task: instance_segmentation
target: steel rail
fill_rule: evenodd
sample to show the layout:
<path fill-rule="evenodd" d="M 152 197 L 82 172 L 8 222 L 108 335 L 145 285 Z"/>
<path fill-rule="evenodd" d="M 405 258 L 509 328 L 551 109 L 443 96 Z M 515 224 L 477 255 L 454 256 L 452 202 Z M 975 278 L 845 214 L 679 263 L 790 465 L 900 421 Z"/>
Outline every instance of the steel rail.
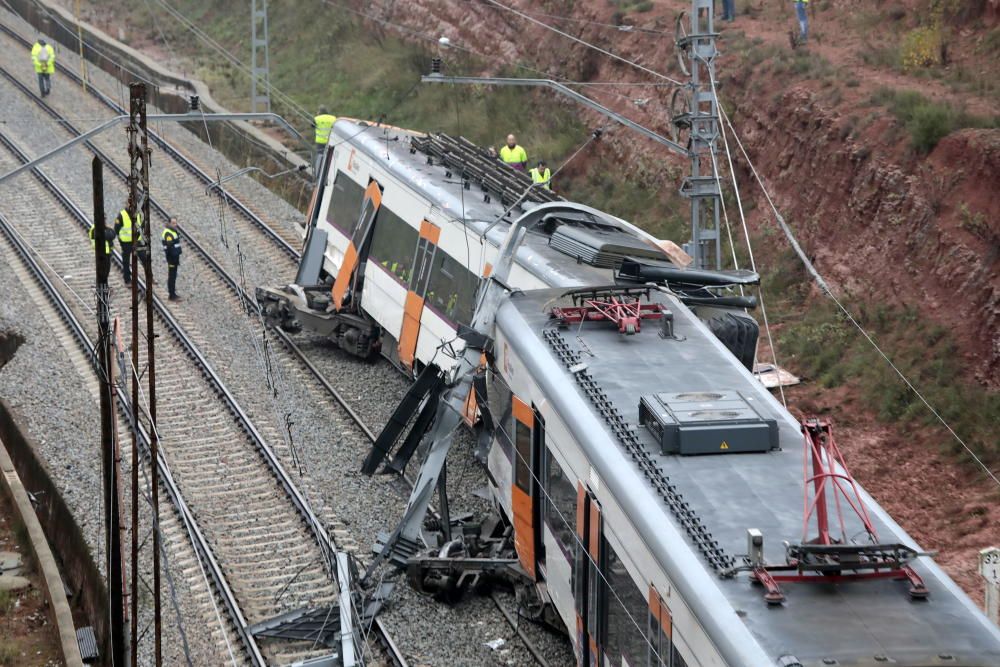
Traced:
<path fill-rule="evenodd" d="M 268 225 L 241 202 L 225 192 L 223 198 L 256 226 L 293 259 L 298 260 L 299 252 Z M 163 150 L 188 171 L 208 185 L 216 181 L 190 159 L 182 154 L 154 131 L 149 129 L 150 138 Z M 126 110 L 98 89 L 89 81 L 85 89 L 90 95 L 119 115 L 126 114 Z M 26 47 L 30 47 L 30 42 L 8 26 L 0 24 L 0 30 L 12 39 Z M 78 74 L 66 69 L 58 70 L 79 85 L 84 81 Z M 20 87 L 24 87 L 21 83 L 8 75 L 8 79 Z M 190 120 L 197 123 L 202 119 L 197 115 L 192 115 Z"/>
<path fill-rule="evenodd" d="M 247 630 L 247 624 L 236 598 L 229 586 L 225 575 L 196 520 L 186 504 L 161 450 L 157 458 L 157 466 L 162 482 L 199 558 L 209 575 L 252 664 L 264 666 L 266 663 L 254 638 Z M 96 349 L 85 329 L 50 278 L 45 273 L 6 217 L 0 214 L 0 229 L 13 247 L 22 262 L 40 285 L 58 314 L 90 361 L 95 373 L 99 376 Z M 138 425 L 138 438 L 144 458 L 148 463 L 150 455 L 150 439 L 146 429 Z M 129 397 L 121 386 L 116 385 L 120 411 L 129 403 Z M 129 417 L 123 412 L 122 417 Z"/>
<path fill-rule="evenodd" d="M 272 329 L 286 347 L 307 369 L 364 434 L 369 441 L 374 442 L 376 436 L 354 409 L 287 333 L 279 329 Z M 232 277 L 203 245 L 186 232 L 185 238 L 196 252 L 225 283 L 244 304 L 256 306 L 256 300 L 242 288 L 236 279 Z M 244 216 L 260 228 L 267 231 L 267 238 L 298 260 L 300 254 L 285 242 L 269 225 L 238 200 L 226 193 L 227 200 Z M 69 132 L 79 135 L 79 131 L 48 104 L 36 96 L 33 91 L 1 67 L 0 73 Z M 376 618 L 372 626 L 394 665 L 398 667 L 409 667 L 405 657 L 391 636 L 381 619 Z M 215 182 L 190 160 L 177 152 L 162 139 L 157 139 L 165 151 L 202 180 Z M 307 521 L 322 549 L 331 557 L 337 547 L 316 518 Z M 126 173 L 100 149 L 90 141 L 86 141 L 87 148 L 102 160 L 109 169 L 124 182 L 128 182 Z M 101 101 L 116 111 L 121 109 L 89 84 L 87 89 Z M 167 210 L 151 197 L 150 206 L 162 216 L 169 219 Z M 64 195 L 59 199 L 71 209 L 78 208 Z M 0 25 L 0 29 L 20 41 L 20 36 L 11 33 L 7 27 Z M 86 215 L 77 209 L 78 219 L 86 222 Z M 51 182 L 42 174 L 43 183 L 48 190 Z M 28 159 L 15 146 L 20 159 Z M 285 472 L 285 479 L 295 488 Z M 67 72 L 74 78 L 79 78 Z"/>
<path fill-rule="evenodd" d="M 286 332 L 275 327 L 274 332 L 286 347 L 307 369 L 371 442 L 375 441 L 376 435 L 335 387 Z M 229 192 L 221 191 L 220 196 L 294 261 L 300 260 L 300 252 L 284 240 L 270 225 Z M 203 246 L 186 232 L 185 237 L 197 252 L 246 305 L 257 303 Z M 151 129 L 150 136 L 159 147 L 185 169 L 208 186 L 217 182 L 192 160 L 181 153 Z M 20 81 L 0 67 L 0 73 L 61 125 L 77 137 L 82 133 Z M 407 662 L 381 620 L 377 617 L 372 625 L 396 667 L 407 667 Z M 125 109 L 89 82 L 85 90 L 93 97 L 119 115 L 125 113 Z M 86 146 L 96 155 L 121 179 L 127 179 L 127 174 L 90 141 L 85 141 Z M 27 48 L 31 43 L 6 25 L 0 24 L 0 30 Z M 60 68 L 60 72 L 80 85 L 83 81 L 79 74 Z M 150 197 L 150 206 L 169 219 L 167 211 Z M 336 551 L 332 541 L 327 536 L 325 550 Z M 412 480 L 403 474 L 404 481 L 412 487 Z"/>
<path fill-rule="evenodd" d="M 270 226 L 241 202 L 227 192 L 222 192 L 221 196 L 234 208 L 256 226 L 287 254 L 291 258 L 297 261 L 300 255 L 299 251 L 286 241 Z M 181 153 L 153 130 L 149 130 L 149 137 L 167 154 L 206 185 L 210 185 L 217 182 L 189 158 Z M 118 115 L 127 114 L 127 111 L 111 98 L 96 88 L 93 84 L 88 82 L 86 89 L 89 94 Z M 30 49 L 30 42 L 8 26 L 0 24 L 0 30 L 25 47 Z M 81 77 L 74 72 L 63 68 L 58 70 L 78 84 L 84 83 Z M 8 79 L 20 88 L 32 94 L 22 83 L 5 73 Z M 192 114 L 191 122 L 199 122 L 201 117 Z M 41 106 L 49 106 L 39 99 Z"/>
<path fill-rule="evenodd" d="M 515 632 L 526 648 L 538 664 L 542 667 L 549 667 L 548 663 L 537 649 L 533 642 L 529 639 L 517 620 L 512 617 L 510 613 L 503 605 L 496 592 L 492 592 L 490 596 L 495 605 Z"/>
<path fill-rule="evenodd" d="M 319 521 L 312 513 L 306 501 L 298 492 L 292 480 L 243 409 L 190 337 L 158 296 L 154 295 L 153 300 L 156 311 L 192 360 L 196 363 L 241 427 L 253 442 L 286 491 L 299 513 L 305 518 L 304 510 L 309 513 L 314 523 L 306 522 L 317 536 L 324 557 L 332 559 L 333 553 L 323 543 L 332 547 L 333 543 Z M 36 168 L 31 171 L 46 190 L 50 192 L 70 215 L 85 230 L 89 228 L 89 221 L 85 213 L 45 174 Z M 260 654 L 256 641 L 247 631 L 247 624 L 234 598 L 225 601 L 236 623 L 241 638 L 255 664 L 265 665 L 262 657 L 258 663 L 254 656 Z M 4 134 L 0 132 L 0 142 L 20 161 L 25 161 L 29 158 Z M 121 256 L 115 251 L 111 257 L 121 267 Z M 141 290 L 145 288 L 142 278 L 137 276 Z M 333 564 L 325 564 L 334 573 Z M 228 592 L 228 585 L 223 581 L 223 585 Z"/>
<path fill-rule="evenodd" d="M 251 439 L 311 530 L 324 553 L 326 567 L 332 576 L 336 574 L 333 558 L 336 547 L 326 530 L 274 453 L 235 398 L 224 385 L 203 355 L 186 335 L 163 303 L 154 295 L 157 309 L 172 330 L 176 332 L 189 353 L 203 368 L 208 369 L 207 375 Z M 220 275 L 246 304 L 256 303 L 205 249 L 186 233 L 185 237 L 216 273 Z M 32 170 L 47 189 L 54 194 L 85 229 L 89 228 L 89 221 L 84 213 L 55 184 L 51 179 L 38 169 Z M 12 77 L 9 72 L 0 67 L 0 74 L 6 78 L 69 132 L 78 132 L 73 126 L 23 84 Z M 87 140 L 86 145 L 123 183 L 128 184 L 128 175 L 99 148 Z M 0 141 L 9 147 L 22 162 L 31 159 L 4 137 L 0 137 Z M 159 214 L 169 220 L 171 214 L 158 202 L 150 196 L 150 205 Z"/>

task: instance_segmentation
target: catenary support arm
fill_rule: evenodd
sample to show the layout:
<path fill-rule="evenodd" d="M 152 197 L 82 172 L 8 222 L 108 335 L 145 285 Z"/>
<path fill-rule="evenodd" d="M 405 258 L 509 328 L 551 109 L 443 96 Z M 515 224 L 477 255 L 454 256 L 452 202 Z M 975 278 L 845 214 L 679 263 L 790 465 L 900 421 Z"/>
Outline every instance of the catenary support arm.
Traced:
<path fill-rule="evenodd" d="M 275 122 L 283 127 L 299 140 L 308 144 L 304 138 L 280 115 L 272 113 L 212 113 L 191 112 L 183 114 L 151 114 L 147 116 L 147 121 L 188 122 L 216 122 L 258 120 L 269 120 Z M 0 176 L 0 184 L 27 170 L 31 169 L 72 147 L 120 123 L 128 123 L 129 115 L 121 115 L 112 118 L 98 126 L 30 161 Z"/>

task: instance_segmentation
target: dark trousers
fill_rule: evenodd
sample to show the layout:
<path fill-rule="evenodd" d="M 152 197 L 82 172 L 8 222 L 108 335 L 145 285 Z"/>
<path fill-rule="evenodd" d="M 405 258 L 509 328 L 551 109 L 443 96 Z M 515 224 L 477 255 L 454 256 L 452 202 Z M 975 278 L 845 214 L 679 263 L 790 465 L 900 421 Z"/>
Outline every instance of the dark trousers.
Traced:
<path fill-rule="evenodd" d="M 50 74 L 46 73 L 38 73 L 37 75 L 40 92 L 41 96 L 46 97 L 51 91 L 51 87 Z"/>
<path fill-rule="evenodd" d="M 123 268 L 123 275 L 125 284 L 130 284 L 132 279 L 131 268 L 131 258 L 133 250 L 133 242 L 120 242 Z"/>
<path fill-rule="evenodd" d="M 731 21 L 735 19 L 736 12 L 735 5 L 735 0 L 723 0 L 723 20 L 727 20 Z"/>
<path fill-rule="evenodd" d="M 178 264 L 168 264 L 168 293 L 171 298 L 176 297 L 176 283 L 178 268 Z"/>

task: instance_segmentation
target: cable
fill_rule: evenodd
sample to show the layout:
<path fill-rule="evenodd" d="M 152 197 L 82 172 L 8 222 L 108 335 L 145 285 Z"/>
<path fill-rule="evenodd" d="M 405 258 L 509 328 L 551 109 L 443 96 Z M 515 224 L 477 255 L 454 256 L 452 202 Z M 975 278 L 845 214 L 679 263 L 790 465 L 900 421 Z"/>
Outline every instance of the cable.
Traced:
<path fill-rule="evenodd" d="M 334 0 L 322 0 L 326 5 L 344 10 L 398 31 L 402 34 L 439 45 L 439 37 L 435 37 L 356 9 L 350 6 Z M 567 78 L 520 63 L 512 63 L 502 57 L 486 53 L 451 42 L 447 48 L 458 50 L 480 58 L 527 71 L 545 78 L 567 83 Z M 608 90 L 606 93 L 630 102 L 634 101 L 630 96 Z M 600 82 L 598 86 L 613 87 L 613 82 Z M 638 82 L 642 85 L 665 85 L 663 84 L 652 84 L 648 82 Z M 568 82 L 571 84 L 584 85 L 578 82 Z"/>
<path fill-rule="evenodd" d="M 728 125 L 741 152 L 763 193 L 779 226 L 788 240 L 799 259 L 821 289 L 836 305 L 844 315 L 855 327 L 899 377 L 987 475 L 1000 487 L 1000 479 L 953 429 L 941 415 L 893 362 L 840 301 L 803 251 L 787 223 L 777 209 L 760 175 L 759 175 L 728 116 L 720 106 L 722 117 Z"/>
<path fill-rule="evenodd" d="M 585 41 L 528 15 L 512 7 L 503 4 L 495 0 L 481 0 L 503 11 L 509 12 L 546 29 L 603 54 L 609 57 L 671 83 L 679 87 L 685 85 L 681 82 L 612 52 Z"/>
<path fill-rule="evenodd" d="M 534 11 L 528 11 L 522 10 L 526 14 L 533 16 L 553 19 L 566 22 L 610 28 L 623 32 L 630 32 L 658 35 L 665 35 L 670 34 L 666 31 L 644 28 L 630 24 L 615 24 L 586 19 L 582 19 L 565 16 Z M 487 4 L 487 0 L 476 0 L 480 2 Z"/>
<path fill-rule="evenodd" d="M 757 269 L 748 228 L 741 199 L 728 141 L 724 126 L 720 121 L 719 126 L 722 135 L 732 181 L 752 270 L 756 273 Z M 762 317 L 765 327 L 765 331 L 775 368 L 776 376 L 780 367 L 777 356 L 777 351 L 769 324 L 763 288 L 759 285 L 758 292 L 760 300 Z M 714 72 L 714 67 L 707 67 L 713 97 L 715 98 L 717 108 L 721 115 L 725 113 L 718 97 Z M 788 406 L 784 386 L 778 376 L 777 384 L 782 404 L 787 412 Z M 713 165 L 718 175 L 718 168 L 716 163 L 715 150 L 712 154 Z M 726 219 L 727 230 L 730 234 L 730 245 L 733 241 L 729 227 L 728 215 Z M 736 260 L 735 246 L 733 247 L 734 263 Z M 723 200 L 723 210 L 725 213 L 725 205 Z"/>
<path fill-rule="evenodd" d="M 253 77 L 252 69 L 244 63 L 177 9 L 170 5 L 164 0 L 155 0 L 162 8 L 208 46 L 221 55 L 240 71 L 248 76 Z M 312 121 L 312 116 L 288 94 L 268 82 L 265 87 L 277 97 L 279 101 L 290 107 L 292 111 L 306 119 Z"/>

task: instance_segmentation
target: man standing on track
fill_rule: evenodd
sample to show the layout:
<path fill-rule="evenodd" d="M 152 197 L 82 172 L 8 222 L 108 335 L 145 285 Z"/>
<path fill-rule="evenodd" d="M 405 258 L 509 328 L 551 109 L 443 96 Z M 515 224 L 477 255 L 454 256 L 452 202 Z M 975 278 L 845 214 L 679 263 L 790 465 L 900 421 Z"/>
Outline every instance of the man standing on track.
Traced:
<path fill-rule="evenodd" d="M 175 218 L 171 218 L 168 224 L 165 227 L 161 239 L 168 267 L 168 286 L 169 300 L 176 301 L 180 299 L 176 291 L 176 281 L 180 257 L 182 250 L 180 242 L 180 230 Z"/>
<path fill-rule="evenodd" d="M 132 279 L 131 270 L 131 256 L 135 242 L 139 240 L 139 231 L 134 231 L 133 222 L 127 210 L 123 208 L 119 213 L 115 221 L 115 229 L 120 243 L 123 267 L 123 275 L 125 284 L 129 285 Z M 142 218 L 141 213 L 137 212 L 137 228 L 141 230 L 142 222 Z M 140 260 L 144 257 L 140 256 Z"/>
<path fill-rule="evenodd" d="M 48 44 L 44 38 L 39 38 L 33 46 L 31 52 L 32 60 L 37 76 L 41 96 L 46 97 L 51 91 L 51 85 L 50 76 L 55 72 L 55 52 L 52 46 Z"/>

